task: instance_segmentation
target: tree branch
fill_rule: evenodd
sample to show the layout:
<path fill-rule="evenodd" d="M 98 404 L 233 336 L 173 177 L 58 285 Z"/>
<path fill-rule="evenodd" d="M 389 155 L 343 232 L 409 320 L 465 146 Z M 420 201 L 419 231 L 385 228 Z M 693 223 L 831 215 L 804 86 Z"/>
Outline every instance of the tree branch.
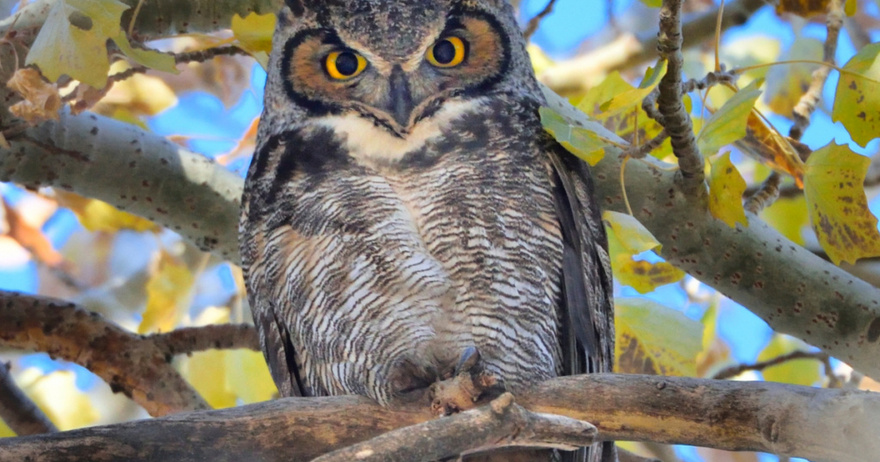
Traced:
<path fill-rule="evenodd" d="M 637 36 L 628 34 L 621 36 L 613 42 L 597 48 L 590 52 L 566 61 L 560 62 L 544 71 L 538 79 L 559 94 L 571 94 L 585 91 L 600 78 L 615 70 L 622 70 L 657 58 L 658 31 L 654 30 Z M 715 7 L 696 16 L 682 25 L 684 41 L 682 45 L 686 49 L 696 46 L 714 36 L 718 11 Z M 766 4 L 763 0 L 736 0 L 725 5 L 721 26 L 722 30 L 745 23 L 755 11 Z"/>
<path fill-rule="evenodd" d="M 182 235 L 203 250 L 213 252 L 224 259 L 238 261 L 237 229 L 239 204 L 242 188 L 242 179 L 206 157 L 191 152 L 163 138 L 146 132 L 132 125 L 92 114 L 71 115 L 63 111 L 58 121 L 49 121 L 25 131 L 28 139 L 41 140 L 39 144 L 24 140 L 12 141 L 13 150 L 0 149 L 0 181 L 12 181 L 33 189 L 50 186 L 73 191 L 86 196 L 101 199 L 118 207 L 154 221 Z"/>
<path fill-rule="evenodd" d="M 660 12 L 660 32 L 658 38 L 658 50 L 661 57 L 667 60 L 667 71 L 658 86 L 659 94 L 657 101 L 658 109 L 662 117 L 660 121 L 670 138 L 674 154 L 678 160 L 681 177 L 680 185 L 687 196 L 699 197 L 705 192 L 704 177 L 704 161 L 696 142 L 690 116 L 682 101 L 682 77 L 683 57 L 681 51 L 682 42 L 681 15 L 681 0 L 663 0 Z"/>
<path fill-rule="evenodd" d="M 0 291 L 0 345 L 19 349 L 39 351 L 82 365 L 106 381 L 115 392 L 120 391 L 143 407 L 154 417 L 189 410 L 209 409 L 207 405 L 169 363 L 172 356 L 148 340 L 120 328 L 95 313 L 90 313 L 73 304 L 43 297 Z"/>
<path fill-rule="evenodd" d="M 530 412 L 556 414 L 574 419 L 592 421 L 599 430 L 599 440 L 655 441 L 660 443 L 708 446 L 721 449 L 761 451 L 819 461 L 861 462 L 880 452 L 880 443 L 873 429 L 880 414 L 880 394 L 850 390 L 812 388 L 762 382 L 734 382 L 697 379 L 632 375 L 593 374 L 553 379 L 520 396 L 517 401 Z M 285 460 L 304 461 L 399 428 L 419 424 L 433 419 L 426 400 L 383 410 L 365 397 L 342 396 L 323 398 L 289 398 L 222 410 L 180 414 L 164 418 L 29 437 L 0 440 L 0 460 L 45 459 L 50 454 L 68 461 L 138 460 L 142 459 L 190 461 L 205 460 Z M 452 421 L 448 418 L 440 418 L 439 425 Z"/>
<path fill-rule="evenodd" d="M 842 0 L 830 0 L 827 7 L 826 22 L 827 35 L 823 47 L 823 61 L 829 66 L 820 66 L 813 72 L 811 84 L 807 90 L 801 97 L 793 110 L 794 123 L 789 132 L 789 137 L 799 141 L 810 122 L 810 118 L 821 98 L 822 90 L 834 63 L 840 31 L 843 25 L 844 14 Z"/>
<path fill-rule="evenodd" d="M 258 335 L 253 325 L 243 324 L 236 325 L 230 324 L 223 324 L 198 327 L 179 328 L 167 333 L 154 334 L 141 339 L 144 341 L 151 342 L 160 350 L 172 355 L 185 354 L 213 349 L 248 349 L 259 351 L 260 347 Z"/>
<path fill-rule="evenodd" d="M 828 360 L 828 355 L 823 352 L 794 351 L 765 361 L 760 361 L 753 364 L 743 364 L 729 367 L 721 370 L 712 377 L 715 379 L 727 379 L 732 378 L 746 371 L 763 371 L 764 369 L 790 361 L 800 359 L 814 359 L 820 361 Z"/>
<path fill-rule="evenodd" d="M 437 419 L 391 431 L 361 443 L 337 450 L 317 458 L 312 462 L 389 461 L 411 462 L 416 461 L 441 460 L 463 454 L 510 446 L 545 447 L 572 450 L 592 444 L 597 434 L 597 428 L 586 422 L 556 415 L 529 412 L 514 402 L 513 394 L 506 393 L 486 406 L 456 414 L 444 419 Z"/>
<path fill-rule="evenodd" d="M 15 383 L 9 371 L 10 365 L 0 363 L 0 418 L 19 436 L 56 432 L 57 428 L 39 408 Z"/>

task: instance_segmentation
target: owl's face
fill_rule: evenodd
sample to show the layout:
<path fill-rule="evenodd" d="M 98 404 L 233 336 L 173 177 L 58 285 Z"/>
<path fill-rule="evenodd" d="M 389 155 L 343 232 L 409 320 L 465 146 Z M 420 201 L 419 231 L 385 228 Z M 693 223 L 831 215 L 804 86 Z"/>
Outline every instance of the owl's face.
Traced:
<path fill-rule="evenodd" d="M 510 71 L 514 64 L 523 60 L 525 53 L 521 38 L 511 41 L 510 34 L 520 34 L 504 0 L 342 0 L 318 1 L 288 0 L 288 9 L 281 13 L 275 47 L 283 51 L 273 66 L 278 81 L 289 101 L 299 108 L 299 118 L 346 115 L 356 115 L 402 138 L 412 132 L 419 123 L 432 117 L 447 103 L 473 99 L 511 90 L 521 84 Z"/>

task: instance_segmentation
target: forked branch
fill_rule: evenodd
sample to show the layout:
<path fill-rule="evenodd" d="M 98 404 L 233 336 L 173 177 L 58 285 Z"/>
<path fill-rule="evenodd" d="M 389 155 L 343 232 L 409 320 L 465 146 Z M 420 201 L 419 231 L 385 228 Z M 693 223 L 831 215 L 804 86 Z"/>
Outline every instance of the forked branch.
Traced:
<path fill-rule="evenodd" d="M 440 460 L 472 452 L 507 446 L 550 447 L 570 450 L 590 445 L 596 436 L 598 430 L 590 423 L 562 416 L 529 412 L 514 402 L 513 394 L 505 393 L 486 406 L 392 431 L 361 443 L 337 450 L 317 458 L 312 462 L 336 462 L 365 461 L 369 462 L 396 461 Z"/>

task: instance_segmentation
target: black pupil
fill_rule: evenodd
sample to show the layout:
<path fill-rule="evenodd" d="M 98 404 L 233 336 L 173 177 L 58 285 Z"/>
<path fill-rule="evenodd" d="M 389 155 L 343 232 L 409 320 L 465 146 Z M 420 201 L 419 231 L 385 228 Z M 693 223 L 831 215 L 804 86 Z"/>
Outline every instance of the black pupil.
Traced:
<path fill-rule="evenodd" d="M 433 52 L 434 58 L 438 63 L 443 64 L 449 64 L 454 60 L 456 52 L 455 46 L 451 42 L 450 40 L 446 39 L 435 45 Z"/>
<path fill-rule="evenodd" d="M 350 76 L 356 73 L 358 69 L 358 60 L 355 54 L 351 52 L 341 52 L 336 58 L 336 68 L 339 73 L 344 76 Z"/>

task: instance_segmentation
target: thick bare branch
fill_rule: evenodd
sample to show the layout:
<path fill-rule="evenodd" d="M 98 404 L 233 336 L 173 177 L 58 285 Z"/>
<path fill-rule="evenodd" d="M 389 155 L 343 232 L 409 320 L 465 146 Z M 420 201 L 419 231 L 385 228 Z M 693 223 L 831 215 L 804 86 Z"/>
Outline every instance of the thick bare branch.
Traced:
<path fill-rule="evenodd" d="M 594 426 L 586 422 L 556 415 L 529 412 L 514 402 L 513 395 L 506 393 L 486 406 L 389 432 L 361 443 L 337 450 L 317 458 L 312 462 L 348 462 L 352 461 L 401 462 L 439 460 L 463 454 L 510 446 L 546 447 L 573 450 L 579 447 L 590 446 L 598 432 Z"/>
<path fill-rule="evenodd" d="M 558 93 L 567 94 L 583 92 L 609 72 L 626 69 L 647 61 L 657 58 L 658 31 L 654 30 L 637 36 L 627 34 L 621 36 L 614 41 L 570 60 L 557 63 L 539 76 L 541 81 Z M 715 7 L 688 20 L 682 26 L 684 41 L 682 46 L 687 49 L 699 45 L 714 36 L 718 9 Z M 736 0 L 725 5 L 722 21 L 722 30 L 745 23 L 757 9 L 766 4 L 763 0 Z"/>
<path fill-rule="evenodd" d="M 681 0 L 663 0 L 660 12 L 660 30 L 658 38 L 658 49 L 660 56 L 667 60 L 667 70 L 658 87 L 659 93 L 657 101 L 658 109 L 662 117 L 660 121 L 670 138 L 674 154 L 678 160 L 681 177 L 680 186 L 684 192 L 690 196 L 698 197 L 705 191 L 704 178 L 704 161 L 696 142 L 690 117 L 682 101 L 682 78 L 683 56 L 681 52 L 682 40 L 681 15 Z"/>
<path fill-rule="evenodd" d="M 50 121 L 26 131 L 27 139 L 13 142 L 11 150 L 0 149 L 0 181 L 12 181 L 30 188 L 49 186 L 70 190 L 86 196 L 101 199 L 123 209 L 152 220 L 177 232 L 205 251 L 210 251 L 225 259 L 238 260 L 237 230 L 238 210 L 242 187 L 242 179 L 201 155 L 195 154 L 163 138 L 148 133 L 132 125 L 91 114 L 71 115 L 63 112 L 58 121 Z"/>
<path fill-rule="evenodd" d="M 813 461 L 866 462 L 880 452 L 880 443 L 873 429 L 880 414 L 880 394 L 849 390 L 811 388 L 764 382 L 750 383 L 634 375 L 596 374 L 553 379 L 517 398 L 520 405 L 532 412 L 555 414 L 592 422 L 599 430 L 599 439 L 640 441 L 707 446 L 730 450 L 753 450 L 806 458 Z M 52 456 L 70 461 L 142 460 L 146 458 L 171 461 L 283 460 L 304 461 L 402 427 L 418 424 L 433 419 L 425 400 L 385 410 L 364 397 L 345 396 L 325 398 L 289 398 L 230 409 L 172 415 L 165 418 L 23 438 L 0 440 L 0 460 L 52 460 Z"/>
<path fill-rule="evenodd" d="M 31 399 L 16 385 L 9 371 L 9 365 L 0 363 L 0 417 L 16 434 L 21 436 L 47 433 L 57 431 L 56 427 Z"/>
<path fill-rule="evenodd" d="M 0 291 L 0 344 L 13 348 L 46 352 L 51 356 L 80 364 L 105 380 L 114 391 L 120 391 L 143 407 L 154 417 L 189 410 L 208 409 L 207 405 L 169 363 L 171 356 L 150 342 L 111 323 L 94 313 L 90 313 L 73 304 L 43 297 Z"/>

